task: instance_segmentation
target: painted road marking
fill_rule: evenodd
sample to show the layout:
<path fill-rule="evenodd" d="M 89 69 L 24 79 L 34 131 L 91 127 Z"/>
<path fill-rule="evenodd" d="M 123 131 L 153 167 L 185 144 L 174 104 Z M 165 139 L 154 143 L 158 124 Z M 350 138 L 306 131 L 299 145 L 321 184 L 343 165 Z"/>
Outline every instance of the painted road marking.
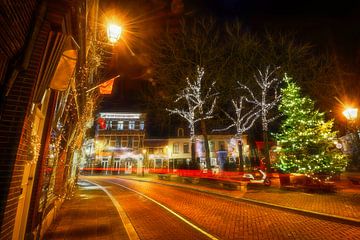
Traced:
<path fill-rule="evenodd" d="M 86 181 L 97 186 L 108 195 L 108 196 L 111 200 L 113 204 L 116 208 L 119 215 L 122 221 L 128 236 L 130 240 L 140 240 L 139 236 L 138 235 L 130 221 L 124 210 L 118 202 L 107 189 L 104 188 L 104 187 L 93 182 L 88 180 L 84 180 Z"/>
<path fill-rule="evenodd" d="M 160 206 L 178 218 L 195 229 L 208 237 L 213 240 L 219 240 L 216 237 L 205 231 L 199 227 L 189 221 L 172 210 L 159 202 L 144 194 L 133 189 L 127 187 L 121 184 L 111 181 L 111 183 L 112 183 L 119 186 L 131 191 L 132 191 L 138 194 L 151 201 Z"/>

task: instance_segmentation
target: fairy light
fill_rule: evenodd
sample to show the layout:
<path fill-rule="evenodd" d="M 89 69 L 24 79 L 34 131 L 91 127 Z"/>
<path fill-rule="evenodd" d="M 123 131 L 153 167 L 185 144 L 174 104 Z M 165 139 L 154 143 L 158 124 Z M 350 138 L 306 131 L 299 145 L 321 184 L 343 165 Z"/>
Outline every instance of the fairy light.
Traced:
<path fill-rule="evenodd" d="M 278 116 L 273 117 L 269 118 L 269 114 L 271 110 L 275 108 L 278 104 L 281 98 L 281 94 L 278 93 L 278 87 L 282 80 L 274 77 L 275 72 L 280 68 L 278 67 L 274 69 L 275 70 L 270 71 L 270 66 L 267 66 L 264 72 L 258 69 L 258 74 L 253 76 L 261 90 L 261 94 L 257 98 L 255 95 L 247 86 L 239 82 L 238 83 L 242 89 L 246 90 L 249 94 L 249 98 L 245 98 L 247 102 L 251 103 L 260 108 L 261 118 L 262 123 L 263 131 L 268 131 L 268 125 L 278 117 Z M 270 92 L 274 90 L 274 94 L 273 98 L 270 98 Z"/>
<path fill-rule="evenodd" d="M 175 103 L 181 100 L 185 100 L 187 104 L 187 109 L 177 109 L 179 108 L 171 109 L 165 109 L 172 114 L 176 114 L 180 116 L 186 120 L 189 123 L 190 135 L 193 142 L 195 139 L 195 123 L 196 123 L 202 120 L 213 118 L 213 113 L 216 103 L 218 93 L 214 92 L 213 88 L 216 82 L 214 81 L 209 88 L 205 89 L 202 85 L 202 82 L 204 74 L 205 73 L 204 68 L 198 66 L 197 69 L 196 79 L 192 82 L 189 78 L 186 78 L 187 86 L 182 90 L 180 94 L 177 94 L 177 98 L 175 101 Z M 205 109 L 205 104 L 210 101 L 212 101 L 211 107 L 209 109 Z M 205 92 L 205 94 L 202 93 Z"/>

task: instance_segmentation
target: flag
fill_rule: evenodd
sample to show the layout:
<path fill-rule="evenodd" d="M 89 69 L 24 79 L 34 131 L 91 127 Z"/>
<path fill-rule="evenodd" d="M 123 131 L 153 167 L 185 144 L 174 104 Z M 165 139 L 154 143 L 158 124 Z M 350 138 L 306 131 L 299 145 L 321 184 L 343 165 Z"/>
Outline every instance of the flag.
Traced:
<path fill-rule="evenodd" d="M 100 94 L 111 94 L 112 92 L 112 91 L 114 80 L 116 77 L 113 78 L 103 83 L 99 86 L 100 92 Z"/>

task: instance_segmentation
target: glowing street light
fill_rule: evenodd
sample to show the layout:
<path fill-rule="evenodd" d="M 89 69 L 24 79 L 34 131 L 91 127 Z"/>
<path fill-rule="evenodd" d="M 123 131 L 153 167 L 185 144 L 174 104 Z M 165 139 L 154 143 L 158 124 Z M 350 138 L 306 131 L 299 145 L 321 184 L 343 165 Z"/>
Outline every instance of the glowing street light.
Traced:
<path fill-rule="evenodd" d="M 356 108 L 347 108 L 343 111 L 343 115 L 345 116 L 349 123 L 349 128 L 351 135 L 350 135 L 352 143 L 352 160 L 350 164 L 350 166 L 354 167 L 356 169 L 360 169 L 360 160 L 359 156 L 360 150 L 360 138 L 357 123 L 356 123 L 358 115 L 358 109 Z"/>
<path fill-rule="evenodd" d="M 122 33 L 122 27 L 114 23 L 109 23 L 107 27 L 107 34 L 108 38 L 111 43 L 114 43 L 118 41 Z"/>
<path fill-rule="evenodd" d="M 346 108 L 343 112 L 343 114 L 346 118 L 347 120 L 351 121 L 355 121 L 357 119 L 358 109 L 356 108 Z"/>

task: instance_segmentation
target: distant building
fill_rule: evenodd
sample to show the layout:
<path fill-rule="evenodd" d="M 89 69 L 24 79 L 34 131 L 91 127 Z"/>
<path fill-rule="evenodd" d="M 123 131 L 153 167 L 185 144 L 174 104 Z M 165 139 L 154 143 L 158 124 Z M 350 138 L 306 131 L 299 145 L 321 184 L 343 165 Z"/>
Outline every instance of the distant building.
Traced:
<path fill-rule="evenodd" d="M 106 174 L 114 173 L 121 174 L 119 173 L 130 174 L 139 171 L 139 168 L 143 159 L 142 149 L 144 148 L 145 128 L 145 121 L 146 115 L 143 113 L 131 113 L 109 112 L 100 112 L 97 119 L 94 144 L 95 153 L 94 161 L 89 163 L 90 167 L 101 168 L 102 172 Z"/>
<path fill-rule="evenodd" d="M 122 112 L 99 112 L 95 127 L 95 135 L 94 139 L 89 139 L 84 143 L 85 163 L 82 165 L 88 174 L 135 174 L 161 172 L 175 172 L 179 169 L 186 168 L 191 160 L 191 141 L 183 128 L 179 127 L 174 129 L 176 136 L 164 138 L 151 138 L 151 136 L 145 136 L 145 130 L 146 114 L 142 113 Z M 233 134 L 208 134 L 211 167 L 223 170 L 226 163 L 239 164 L 237 141 Z M 205 150 L 202 135 L 196 136 L 195 155 L 201 169 L 206 169 L 205 156 Z M 249 159 L 249 147 L 246 134 L 242 138 L 243 144 L 243 150 L 244 160 Z M 245 161 L 246 165 L 250 166 L 250 163 Z"/>

